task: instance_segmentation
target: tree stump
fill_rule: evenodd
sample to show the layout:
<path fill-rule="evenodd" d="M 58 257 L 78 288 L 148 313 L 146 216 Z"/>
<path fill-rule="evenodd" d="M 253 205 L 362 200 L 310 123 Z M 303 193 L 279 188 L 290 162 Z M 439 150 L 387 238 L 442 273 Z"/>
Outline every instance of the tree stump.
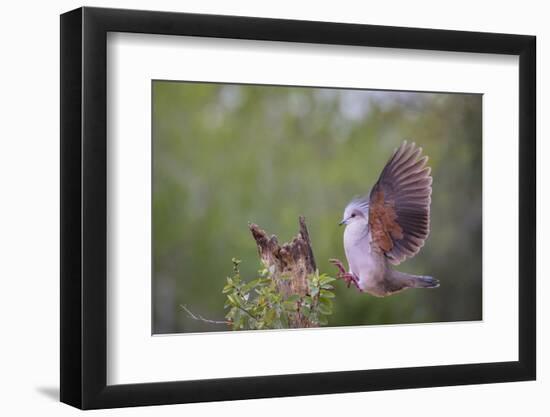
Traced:
<path fill-rule="evenodd" d="M 274 280 L 278 290 L 285 298 L 295 294 L 301 296 L 309 295 L 308 281 L 307 277 L 317 269 L 307 227 L 304 216 L 300 216 L 299 221 L 300 229 L 298 235 L 290 242 L 279 245 L 276 235 L 269 236 L 265 231 L 255 224 L 250 224 L 249 227 L 256 242 L 260 259 L 269 271 L 270 278 Z M 290 327 L 297 328 L 318 327 L 301 314 L 297 314 L 291 321 Z"/>

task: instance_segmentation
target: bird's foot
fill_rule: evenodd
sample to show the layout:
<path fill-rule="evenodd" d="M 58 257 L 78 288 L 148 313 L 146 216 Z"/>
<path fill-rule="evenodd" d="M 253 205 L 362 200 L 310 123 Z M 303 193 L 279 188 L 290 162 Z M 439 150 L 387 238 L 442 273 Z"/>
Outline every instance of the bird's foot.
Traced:
<path fill-rule="evenodd" d="M 351 284 L 353 283 L 356 288 L 361 292 L 363 292 L 362 291 L 359 286 L 359 280 L 354 274 L 350 272 L 345 272 L 347 273 L 341 274 L 337 277 L 341 279 L 342 279 L 346 282 L 347 288 L 350 288 Z"/>
<path fill-rule="evenodd" d="M 339 270 L 338 275 L 337 273 L 337 278 L 344 280 L 348 288 L 350 288 L 352 282 L 356 288 L 361 292 L 358 281 L 359 281 L 358 277 L 354 274 L 350 272 L 347 272 L 343 264 L 340 260 L 336 259 L 329 259 L 329 262 L 336 266 Z"/>
<path fill-rule="evenodd" d="M 336 266 L 339 270 L 339 274 L 344 274 L 347 272 L 343 264 L 339 259 L 333 258 L 328 260 L 330 261 L 329 262 Z"/>

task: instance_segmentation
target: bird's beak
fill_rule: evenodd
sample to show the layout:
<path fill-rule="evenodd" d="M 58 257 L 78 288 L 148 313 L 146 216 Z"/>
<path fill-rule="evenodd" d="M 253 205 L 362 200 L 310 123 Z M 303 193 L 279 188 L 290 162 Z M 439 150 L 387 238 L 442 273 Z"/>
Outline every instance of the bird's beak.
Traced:
<path fill-rule="evenodd" d="M 344 219 L 340 222 L 339 223 L 340 227 L 341 225 L 345 225 L 347 224 L 347 220 L 349 219 Z"/>

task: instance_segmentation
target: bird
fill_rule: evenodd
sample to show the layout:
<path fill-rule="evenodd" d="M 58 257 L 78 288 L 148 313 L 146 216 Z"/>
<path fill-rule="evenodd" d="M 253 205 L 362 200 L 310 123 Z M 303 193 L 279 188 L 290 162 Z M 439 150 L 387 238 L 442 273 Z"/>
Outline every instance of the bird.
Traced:
<path fill-rule="evenodd" d="M 352 283 L 359 291 L 378 297 L 386 297 L 410 288 L 437 288 L 440 281 L 430 276 L 404 273 L 392 268 L 417 254 L 424 245 L 430 231 L 430 211 L 432 184 L 431 168 L 427 166 L 428 156 L 422 156 L 422 148 L 404 141 L 394 152 L 384 167 L 377 181 L 366 196 L 353 199 L 345 208 L 341 224 L 345 226 L 343 243 L 349 270 L 347 271 L 339 259 L 329 259 L 339 270 L 337 277 L 345 280 L 348 289 Z"/>

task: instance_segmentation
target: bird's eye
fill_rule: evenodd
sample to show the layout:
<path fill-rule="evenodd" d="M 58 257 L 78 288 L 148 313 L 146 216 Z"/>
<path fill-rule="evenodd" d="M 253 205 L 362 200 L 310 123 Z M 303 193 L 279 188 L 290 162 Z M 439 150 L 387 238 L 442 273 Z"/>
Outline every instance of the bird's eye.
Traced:
<path fill-rule="evenodd" d="M 352 218 L 356 216 L 356 215 L 354 212 L 351 216 Z"/>

